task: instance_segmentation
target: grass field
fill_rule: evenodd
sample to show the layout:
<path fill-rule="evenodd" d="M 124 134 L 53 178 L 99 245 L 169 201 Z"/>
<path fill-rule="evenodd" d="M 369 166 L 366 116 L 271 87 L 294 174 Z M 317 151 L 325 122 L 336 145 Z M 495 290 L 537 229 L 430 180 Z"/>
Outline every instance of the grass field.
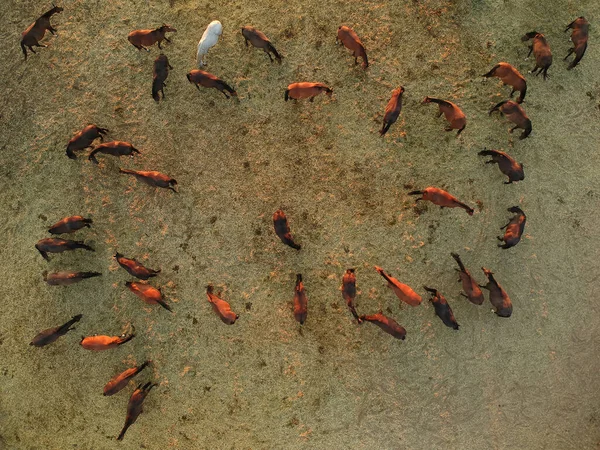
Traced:
<path fill-rule="evenodd" d="M 64 0 L 64 11 L 50 19 L 59 36 L 45 35 L 45 47 L 24 61 L 19 45 L 20 33 L 51 5 L 31 0 L 6 0 L 0 20 L 2 93 L 0 117 L 1 243 L 2 303 L 0 326 L 0 449 L 422 449 L 594 449 L 600 446 L 599 344 L 600 308 L 598 301 L 600 180 L 600 78 L 600 6 L 596 0 L 535 2 L 530 0 L 269 2 L 123 1 Z M 524 106 L 534 126 L 530 137 L 520 142 L 505 119 L 486 112 L 511 92 L 497 80 L 480 77 L 499 61 L 509 61 L 529 79 Z M 482 284 L 481 266 L 489 267 L 512 298 L 515 313 L 508 320 L 495 317 L 488 302 L 478 308 L 461 297 L 451 252 L 455 250 Z M 107 140 L 128 140 L 143 153 L 134 160 L 101 155 L 97 167 L 82 152 L 76 162 L 65 157 L 66 142 L 89 122 L 110 129 Z M 166 100 L 157 104 L 151 99 L 152 63 L 160 51 L 139 52 L 125 39 L 132 29 L 159 27 L 164 21 L 177 29 L 163 49 L 174 69 L 167 80 Z M 224 35 L 208 55 L 208 69 L 238 90 L 238 99 L 228 100 L 216 90 L 197 91 L 184 77 L 195 65 L 195 48 L 207 24 L 216 18 L 223 23 Z M 45 262 L 33 247 L 55 221 L 74 213 L 93 218 L 94 226 L 68 237 L 91 244 L 96 252 L 65 252 Z M 143 304 L 123 286 L 129 278 L 112 257 L 118 251 L 163 271 L 152 283 L 162 288 L 175 313 Z M 385 312 L 407 328 L 406 341 L 397 341 L 371 324 L 355 325 L 338 290 L 348 267 L 356 267 L 359 313 Z M 548 81 L 526 74 L 535 65 L 519 37 L 534 29 L 545 34 L 555 54 Z M 563 28 L 581 14 L 591 22 L 590 44 L 581 65 L 569 72 L 562 59 L 571 45 Z M 477 209 L 474 215 L 415 202 L 406 192 L 432 185 L 444 188 Z M 503 149 L 525 165 L 525 181 L 506 186 L 499 170 L 476 154 L 485 147 Z M 447 133 L 434 105 L 420 105 L 426 95 L 452 100 L 465 111 L 469 123 L 460 137 Z M 160 384 L 146 399 L 144 412 L 119 444 L 115 439 L 124 423 L 127 401 L 136 384 L 150 380 Z M 138 336 L 120 348 L 92 354 L 78 346 L 81 335 L 118 334 L 132 323 Z M 528 219 L 522 242 L 510 250 L 498 250 L 496 238 L 515 204 L 524 209 Z M 320 96 L 313 102 L 283 102 L 285 87 L 295 81 L 321 81 L 334 88 L 333 98 Z M 371 65 L 366 72 L 334 38 L 341 23 L 354 28 L 366 47 Z M 402 306 L 372 266 L 379 265 L 424 296 L 420 307 Z M 163 172 L 177 179 L 179 194 L 149 187 L 117 171 L 119 167 Z M 239 28 L 249 24 L 263 31 L 285 59 L 273 65 L 261 50 L 245 47 Z M 43 270 L 95 270 L 104 275 L 69 287 L 48 287 L 41 278 Z M 154 363 L 117 396 L 103 398 L 102 387 L 114 374 L 149 359 Z M 435 316 L 422 285 L 436 287 L 448 298 L 461 329 L 451 331 Z M 80 312 L 84 316 L 75 330 L 43 350 L 27 345 L 40 330 L 59 325 Z M 241 317 L 233 327 L 221 323 L 206 300 L 205 286 L 212 282 Z M 378 132 L 392 89 L 405 86 L 403 113 L 384 138 Z M 296 272 L 303 275 L 309 301 L 308 320 L 302 327 L 293 320 L 291 305 Z M 303 250 L 286 248 L 273 233 L 271 215 L 282 207 Z"/>

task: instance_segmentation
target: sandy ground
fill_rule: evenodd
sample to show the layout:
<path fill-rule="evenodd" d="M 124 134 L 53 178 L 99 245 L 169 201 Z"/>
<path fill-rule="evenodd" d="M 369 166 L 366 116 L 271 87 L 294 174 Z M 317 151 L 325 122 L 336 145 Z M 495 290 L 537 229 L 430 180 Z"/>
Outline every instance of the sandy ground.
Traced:
<path fill-rule="evenodd" d="M 3 92 L 0 125 L 2 319 L 0 323 L 0 449 L 272 449 L 276 448 L 449 449 L 590 449 L 599 447 L 600 397 L 598 263 L 600 53 L 598 1 L 519 1 L 285 2 L 97 1 L 63 1 L 64 12 L 51 20 L 60 35 L 43 40 L 48 46 L 24 62 L 19 46 L 19 34 L 49 6 L 39 2 L 7 0 L 0 19 Z M 545 33 L 556 56 L 547 81 L 530 75 L 525 107 L 533 123 L 533 134 L 523 142 L 508 133 L 509 123 L 486 111 L 510 92 L 498 80 L 479 77 L 499 61 L 509 61 L 525 74 L 533 65 L 519 36 L 533 29 Z M 491 268 L 514 301 L 511 319 L 496 318 L 487 302 L 479 308 L 461 298 L 450 251 L 457 251 L 481 283 L 481 265 Z M 100 155 L 101 166 L 65 158 L 65 143 L 88 122 L 111 129 L 108 138 L 131 141 L 143 154 L 134 160 Z M 150 96 L 152 62 L 160 51 L 139 52 L 125 40 L 129 30 L 159 26 L 164 21 L 179 29 L 164 49 L 174 68 L 167 81 L 166 100 L 157 105 Z M 127 400 L 136 382 L 114 397 L 102 397 L 102 387 L 113 375 L 149 358 L 154 364 L 135 380 L 160 383 L 147 399 L 144 412 L 120 444 L 115 439 L 124 421 Z M 196 44 L 208 22 L 221 19 L 225 34 L 208 56 L 209 70 L 236 87 L 240 101 L 228 100 L 216 90 L 197 91 L 184 76 L 194 65 Z M 33 246 L 52 222 L 75 213 L 94 218 L 94 226 L 71 236 L 92 244 L 97 252 L 68 252 L 44 261 Z M 112 257 L 117 250 L 163 271 L 152 283 L 162 287 L 175 313 L 144 305 L 122 285 L 129 278 Z M 357 268 L 359 313 L 385 312 L 407 328 L 407 340 L 399 342 L 370 324 L 354 325 L 338 290 L 345 268 Z M 562 60 L 570 45 L 563 27 L 581 14 L 593 23 L 589 48 L 581 65 L 570 72 Z M 406 192 L 430 185 L 443 187 L 476 208 L 475 215 L 415 203 Z M 504 149 L 525 165 L 526 181 L 507 187 L 500 172 L 476 154 L 484 147 Z M 419 104 L 425 95 L 451 99 L 462 107 L 470 122 L 460 138 L 446 132 L 434 105 Z M 529 216 L 522 243 L 507 251 L 496 248 L 496 239 L 512 205 L 520 205 Z M 118 349 L 93 354 L 78 346 L 81 335 L 118 334 L 129 322 L 136 326 L 137 338 Z M 296 104 L 282 101 L 286 85 L 295 81 L 322 81 L 333 87 L 335 96 Z M 338 25 L 351 25 L 362 38 L 372 63 L 367 72 L 354 65 L 348 50 L 334 45 Z M 245 48 L 239 29 L 248 23 L 264 31 L 284 56 L 283 65 L 271 64 L 261 50 Z M 180 194 L 153 189 L 117 172 L 119 167 L 160 171 L 178 179 Z M 423 295 L 425 301 L 417 308 L 401 305 L 372 267 L 378 264 Z M 61 324 L 78 312 L 85 316 L 75 330 L 44 350 L 27 346 L 37 331 Z M 62 289 L 42 283 L 43 270 L 100 270 L 104 276 Z M 448 299 L 462 328 L 457 333 L 441 324 L 422 288 L 424 284 L 440 289 Z M 213 282 L 241 317 L 233 327 L 222 324 L 206 302 L 205 286 Z M 384 139 L 377 134 L 391 90 L 400 84 L 406 88 L 403 114 Z M 301 328 L 290 313 L 295 274 L 303 273 L 309 300 L 308 321 Z M 299 253 L 282 245 L 272 231 L 271 214 L 283 207 L 302 249 Z"/>

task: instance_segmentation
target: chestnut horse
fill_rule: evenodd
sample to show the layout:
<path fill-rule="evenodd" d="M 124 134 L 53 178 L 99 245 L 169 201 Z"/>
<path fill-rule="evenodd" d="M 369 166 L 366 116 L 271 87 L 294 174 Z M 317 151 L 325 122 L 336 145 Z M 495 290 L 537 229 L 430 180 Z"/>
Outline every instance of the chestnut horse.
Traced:
<path fill-rule="evenodd" d="M 44 36 L 47 29 L 54 35 L 56 35 L 56 30 L 51 26 L 50 21 L 51 16 L 55 14 L 63 11 L 63 7 L 58 7 L 53 4 L 53 8 L 46 12 L 25 30 L 22 34 L 21 47 L 26 60 L 27 58 L 27 53 L 26 46 L 32 53 L 36 53 L 33 49 L 33 47 L 45 47 L 47 46 L 39 43 L 39 42 Z"/>
<path fill-rule="evenodd" d="M 177 30 L 169 25 L 163 24 L 162 26 L 153 30 L 135 30 L 128 34 L 128 41 L 139 50 L 145 49 L 148 53 L 150 51 L 147 47 L 151 46 L 158 42 L 158 48 L 162 50 L 161 43 L 164 40 L 170 43 L 171 42 L 165 35 L 166 32 L 176 32 Z"/>

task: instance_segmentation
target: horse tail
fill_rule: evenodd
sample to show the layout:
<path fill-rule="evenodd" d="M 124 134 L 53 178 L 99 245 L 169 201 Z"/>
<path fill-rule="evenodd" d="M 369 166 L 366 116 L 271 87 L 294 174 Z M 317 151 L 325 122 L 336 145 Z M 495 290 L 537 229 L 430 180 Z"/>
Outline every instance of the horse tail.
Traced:
<path fill-rule="evenodd" d="M 284 97 L 285 101 L 287 102 L 289 98 L 289 94 L 290 90 L 288 89 L 286 89 Z"/>
<path fill-rule="evenodd" d="M 363 60 L 363 68 L 368 68 L 369 64 L 367 54 L 365 50 L 363 45 L 360 45 L 359 50 L 359 55 Z"/>
<path fill-rule="evenodd" d="M 76 154 L 72 151 L 70 147 L 68 146 L 66 150 L 66 155 L 71 159 L 76 160 L 77 158 Z"/>
<path fill-rule="evenodd" d="M 587 48 L 587 42 L 584 43 L 584 44 L 575 48 L 575 51 L 576 57 L 568 67 L 568 71 L 576 66 L 577 66 L 583 57 Z"/>
<path fill-rule="evenodd" d="M 237 96 L 237 92 L 230 86 L 228 84 L 221 80 L 219 80 L 219 83 L 222 88 L 228 91 L 231 95 L 236 96 Z"/>
<path fill-rule="evenodd" d="M 189 82 L 192 83 L 191 77 L 191 73 L 187 73 L 189 74 L 186 74 L 186 76 Z"/>
<path fill-rule="evenodd" d="M 21 41 L 20 45 L 22 49 L 22 51 L 25 57 L 26 60 L 27 58 L 27 51 L 24 43 L 22 42 L 24 41 Z"/>
<path fill-rule="evenodd" d="M 268 41 L 266 46 L 268 51 L 272 52 L 276 59 L 277 59 L 278 63 L 281 63 L 282 58 L 273 45 L 269 42 Z"/>
<path fill-rule="evenodd" d="M 527 137 L 528 137 L 532 130 L 532 127 L 531 120 L 528 120 L 525 126 L 523 133 L 520 135 L 519 139 L 524 139 Z"/>
<path fill-rule="evenodd" d="M 522 103 L 525 97 L 527 90 L 527 86 L 525 82 L 524 88 L 520 90 L 520 94 L 518 98 L 517 99 L 517 103 Z"/>
<path fill-rule="evenodd" d="M 159 102 L 160 98 L 159 96 L 159 92 L 162 86 L 162 82 L 159 77 L 155 76 L 153 80 L 152 89 L 152 98 L 157 102 Z"/>

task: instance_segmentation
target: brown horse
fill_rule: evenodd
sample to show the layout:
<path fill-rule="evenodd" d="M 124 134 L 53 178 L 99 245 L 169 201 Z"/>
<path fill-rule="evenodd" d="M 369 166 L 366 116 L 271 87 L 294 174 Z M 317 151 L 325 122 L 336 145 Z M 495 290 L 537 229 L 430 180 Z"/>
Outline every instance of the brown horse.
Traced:
<path fill-rule="evenodd" d="M 429 201 L 436 205 L 440 206 L 442 208 L 446 207 L 451 208 L 463 208 L 471 217 L 475 211 L 471 207 L 460 201 L 455 197 L 446 191 L 435 187 L 428 187 L 423 190 L 417 190 L 409 192 L 408 195 L 421 195 L 422 197 L 417 199 L 416 201 L 424 200 Z"/>
<path fill-rule="evenodd" d="M 91 146 L 94 140 L 98 138 L 102 141 L 104 134 L 108 133 L 108 129 L 99 127 L 93 124 L 87 126 L 81 131 L 76 134 L 68 143 L 66 151 L 67 156 L 71 159 L 78 159 L 74 152 L 75 151 L 83 150 Z"/>
<path fill-rule="evenodd" d="M 145 49 L 147 52 L 151 51 L 147 48 L 158 42 L 158 48 L 162 50 L 161 43 L 164 40 L 170 43 L 172 42 L 165 36 L 165 32 L 176 32 L 177 30 L 169 25 L 163 24 L 162 26 L 153 30 L 135 30 L 128 34 L 128 41 L 139 50 Z"/>
<path fill-rule="evenodd" d="M 382 128 L 380 131 L 380 135 L 382 136 L 386 134 L 392 124 L 396 122 L 400 114 L 402 107 L 402 95 L 405 87 L 401 86 L 392 92 L 392 96 L 387 105 L 385 111 Z"/>
<path fill-rule="evenodd" d="M 466 126 L 466 116 L 456 104 L 448 101 L 429 97 L 425 97 L 423 101 L 424 104 L 433 102 L 439 105 L 439 112 L 438 117 L 444 114 L 445 118 L 451 124 L 445 128 L 445 131 L 451 131 L 454 129 L 458 129 L 457 136 L 463 131 Z"/>
<path fill-rule="evenodd" d="M 21 47 L 26 60 L 27 58 L 27 53 L 26 46 L 32 53 L 36 53 L 33 49 L 33 47 L 46 47 L 48 46 L 38 43 L 44 36 L 47 29 L 54 35 L 56 35 L 56 30 L 51 26 L 50 21 L 51 16 L 55 14 L 63 11 L 63 7 L 58 7 L 53 4 L 53 8 L 48 11 L 41 16 L 22 33 Z"/>
<path fill-rule="evenodd" d="M 140 154 L 139 150 L 138 150 L 131 144 L 127 142 L 119 141 L 112 141 L 110 142 L 104 143 L 97 146 L 90 154 L 88 158 L 91 161 L 96 164 L 99 164 L 98 159 L 97 161 L 95 154 L 102 153 L 118 157 L 123 156 L 134 156 L 134 154 Z"/>
<path fill-rule="evenodd" d="M 166 85 L 165 81 L 168 76 L 170 70 L 174 69 L 169 63 L 168 59 L 165 55 L 161 53 L 154 62 L 153 71 L 152 98 L 158 103 L 160 99 L 159 92 L 161 92 L 163 100 L 165 96 L 163 89 Z"/>
<path fill-rule="evenodd" d="M 505 115 L 507 119 L 516 125 L 508 131 L 512 133 L 515 129 L 520 128 L 524 130 L 519 139 L 524 139 L 529 136 L 532 130 L 532 125 L 530 120 L 523 109 L 519 104 L 508 99 L 497 104 L 489 112 L 490 116 L 494 111 L 498 110 Z"/>
<path fill-rule="evenodd" d="M 197 69 L 190 71 L 186 76 L 187 76 L 189 82 L 195 84 L 199 91 L 201 86 L 208 88 L 215 88 L 221 92 L 229 99 L 230 97 L 225 91 L 229 92 L 232 96 L 237 96 L 237 92 L 230 86 L 222 80 L 210 73 Z"/>
<path fill-rule="evenodd" d="M 542 72 L 545 81 L 547 77 L 547 70 L 552 64 L 552 53 L 548 43 L 544 35 L 535 31 L 527 33 L 520 39 L 525 42 L 533 38 L 533 44 L 529 47 L 530 49 L 528 56 L 529 57 L 533 51 L 536 62 L 536 66 L 530 72 L 538 75 Z"/>
<path fill-rule="evenodd" d="M 574 29 L 571 35 L 571 40 L 573 43 L 573 48 L 569 49 L 567 56 L 563 59 L 565 60 L 573 53 L 575 53 L 575 58 L 568 67 L 567 69 L 570 70 L 578 64 L 584 56 L 587 46 L 589 31 L 589 22 L 582 16 L 581 16 L 567 26 L 565 32 L 570 29 Z"/>
<path fill-rule="evenodd" d="M 331 97 L 333 90 L 322 83 L 308 82 L 299 82 L 288 85 L 284 97 L 287 102 L 289 98 L 296 100 L 306 98 L 311 99 L 308 101 L 313 102 L 315 97 L 323 92 L 330 97 Z"/>
<path fill-rule="evenodd" d="M 482 76 L 486 78 L 493 77 L 500 78 L 503 83 L 512 87 L 510 98 L 517 91 L 521 92 L 516 102 L 521 104 L 526 95 L 527 87 L 525 78 L 520 74 L 518 70 L 508 63 L 500 62 L 487 73 Z"/>
<path fill-rule="evenodd" d="M 241 28 L 241 32 L 245 40 L 246 47 L 248 47 L 248 42 L 250 42 L 254 47 L 258 48 L 262 48 L 269 57 L 271 62 L 273 62 L 273 58 L 272 58 L 270 53 L 272 53 L 280 64 L 282 59 L 282 58 L 265 34 L 255 28 L 251 26 L 245 26 Z"/>
<path fill-rule="evenodd" d="M 346 26 L 339 26 L 337 34 L 336 43 L 337 45 L 341 41 L 345 47 L 353 51 L 353 55 L 355 59 L 355 64 L 359 63 L 357 60 L 360 56 L 363 61 L 362 66 L 365 70 L 369 65 L 366 52 L 364 47 L 358 36 L 354 31 L 354 30 Z"/>

